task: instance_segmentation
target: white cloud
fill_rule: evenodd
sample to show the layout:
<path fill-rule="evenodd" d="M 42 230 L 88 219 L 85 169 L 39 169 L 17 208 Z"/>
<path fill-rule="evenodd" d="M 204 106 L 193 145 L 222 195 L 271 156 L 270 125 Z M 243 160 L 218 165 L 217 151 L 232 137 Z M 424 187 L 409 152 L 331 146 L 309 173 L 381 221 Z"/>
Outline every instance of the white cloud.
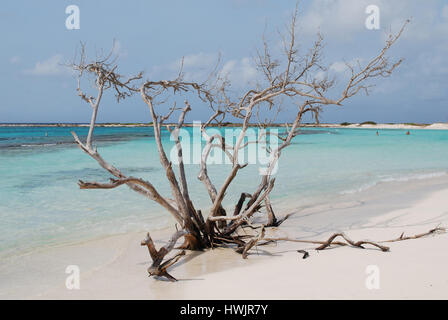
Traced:
<path fill-rule="evenodd" d="M 351 37 L 354 33 L 365 30 L 365 18 L 366 20 L 365 8 L 369 5 L 379 1 L 365 0 L 346 0 L 342 1 L 330 0 L 314 0 L 303 14 L 299 18 L 300 31 L 306 35 L 313 35 L 320 31 L 326 36 L 337 37 L 342 39 Z"/>
<path fill-rule="evenodd" d="M 325 71 L 320 70 L 320 71 L 317 72 L 314 77 L 317 81 L 320 81 L 324 79 L 327 74 Z"/>
<path fill-rule="evenodd" d="M 201 52 L 199 53 L 187 55 L 183 57 L 183 64 L 184 68 L 188 69 L 191 68 L 197 68 L 201 69 L 208 68 L 212 66 L 217 63 L 218 59 L 218 54 L 206 53 Z M 172 66 L 175 68 L 179 68 L 181 66 L 182 62 L 182 58 L 176 61 Z"/>
<path fill-rule="evenodd" d="M 358 58 L 352 60 L 347 62 L 343 61 L 337 61 L 332 63 L 328 68 L 328 70 L 321 70 L 317 72 L 316 73 L 314 77 L 315 79 L 319 81 L 324 79 L 324 78 L 332 75 L 337 77 L 343 75 L 341 76 L 345 76 L 348 74 L 349 70 L 347 63 L 351 66 L 356 68 L 359 62 L 361 64 L 364 59 Z"/>
<path fill-rule="evenodd" d="M 411 18 L 412 23 L 408 27 L 402 37 L 414 40 L 423 40 L 432 39 L 436 32 L 438 36 L 448 36 L 447 22 L 448 18 L 448 4 L 442 7 L 443 1 L 426 1 L 423 5 L 420 1 L 398 0 L 391 1 L 381 0 L 313 0 L 303 13 L 299 17 L 300 32 L 306 35 L 313 35 L 320 31 L 326 37 L 343 41 L 349 40 L 358 34 L 369 32 L 376 32 L 367 30 L 365 26 L 365 21 L 368 16 L 365 12 L 367 6 L 372 5 L 376 5 L 380 10 L 380 32 L 387 35 L 391 29 L 395 33 L 403 24 L 405 20 Z"/>
<path fill-rule="evenodd" d="M 120 41 L 119 40 L 115 40 L 113 44 L 112 53 L 118 56 L 123 57 L 125 57 L 129 54 L 128 53 L 123 47 Z"/>
<path fill-rule="evenodd" d="M 18 56 L 14 56 L 10 58 L 10 63 L 12 64 L 16 64 L 20 62 L 21 60 L 22 59 Z"/>
<path fill-rule="evenodd" d="M 220 72 L 221 76 L 227 77 L 233 86 L 243 87 L 249 84 L 254 85 L 257 77 L 257 70 L 253 63 L 251 58 L 246 57 L 239 60 L 231 60 L 225 63 L 223 67 Z"/>
<path fill-rule="evenodd" d="M 329 69 L 337 73 L 344 72 L 347 68 L 347 67 L 346 63 L 341 61 L 337 61 L 331 65 Z"/>
<path fill-rule="evenodd" d="M 448 5 L 445 5 L 442 10 L 442 16 L 444 19 L 448 19 Z"/>
<path fill-rule="evenodd" d="M 406 59 L 397 71 L 400 75 L 399 82 L 397 79 L 378 82 L 377 92 L 389 92 L 403 90 L 408 85 L 423 84 L 429 81 L 439 83 L 439 78 L 444 77 L 448 74 L 448 42 L 443 40 L 448 39 L 448 6 L 444 0 L 426 1 L 423 5 L 420 1 L 400 0 L 389 1 L 383 0 L 313 0 L 306 9 L 299 17 L 299 32 L 306 36 L 314 35 L 317 31 L 321 31 L 326 41 L 335 41 L 334 45 L 339 48 L 344 46 L 343 42 L 349 40 L 356 40 L 356 46 L 361 48 L 365 45 L 370 45 L 371 39 L 375 41 L 382 40 L 380 46 L 390 32 L 397 32 L 401 27 L 406 19 L 411 19 L 411 23 L 407 27 L 396 47 L 391 52 L 391 57 L 398 57 L 402 56 Z M 379 6 L 380 12 L 380 32 L 367 30 L 365 26 L 365 20 L 368 15 L 364 12 L 366 8 L 370 4 Z M 331 65 L 328 72 L 347 72 L 340 61 Z M 320 72 L 315 76 L 318 80 L 323 78 L 328 73 Z M 440 88 L 441 93 L 445 90 Z"/>
<path fill-rule="evenodd" d="M 193 81 L 200 82 L 205 80 L 216 67 L 219 60 L 219 53 L 208 53 L 200 52 L 193 54 L 187 55 L 172 62 L 165 65 L 153 67 L 153 72 L 157 77 L 172 78 L 176 77 L 178 74 L 183 61 L 183 67 L 184 79 L 188 81 Z M 219 76 L 227 78 L 234 87 L 243 87 L 249 84 L 254 84 L 257 76 L 257 70 L 254 65 L 251 58 L 246 57 L 239 59 L 234 59 L 218 64 L 218 70 Z"/>
<path fill-rule="evenodd" d="M 214 69 L 219 60 L 219 54 L 215 53 L 207 53 L 199 52 L 201 53 L 190 54 L 176 60 L 170 63 L 164 65 L 154 66 L 152 69 L 152 74 L 156 77 L 161 77 L 166 79 L 178 77 L 177 76 L 183 64 L 183 69 L 184 79 L 190 81 L 195 81 L 200 82 L 205 80 Z"/>
<path fill-rule="evenodd" d="M 347 65 L 347 64 L 355 69 L 365 61 L 365 59 L 358 57 L 359 58 L 355 58 L 347 62 L 345 61 L 337 61 L 331 64 L 328 70 L 336 73 L 342 73 L 348 70 L 349 69 Z"/>
<path fill-rule="evenodd" d="M 42 75 L 46 76 L 67 75 L 72 74 L 69 68 L 63 65 L 63 57 L 61 54 L 57 54 L 46 60 L 37 62 L 33 68 L 24 70 L 24 73 L 30 75 L 42 76 Z"/>

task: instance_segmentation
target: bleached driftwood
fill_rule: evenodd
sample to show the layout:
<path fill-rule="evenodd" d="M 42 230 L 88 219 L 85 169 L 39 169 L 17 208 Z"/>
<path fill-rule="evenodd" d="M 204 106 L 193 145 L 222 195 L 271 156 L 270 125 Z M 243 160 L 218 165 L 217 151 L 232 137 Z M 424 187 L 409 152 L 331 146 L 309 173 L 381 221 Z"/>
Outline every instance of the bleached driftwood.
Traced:
<path fill-rule="evenodd" d="M 274 213 L 269 196 L 274 187 L 273 171 L 284 149 L 290 145 L 293 138 L 298 135 L 303 117 L 309 113 L 317 121 L 320 112 L 324 106 L 341 106 L 343 102 L 361 92 L 368 92 L 371 86 L 370 81 L 389 76 L 401 63 L 402 59 L 391 62 L 387 56 L 389 50 L 402 34 L 404 27 L 395 35 L 391 35 L 379 54 L 365 64 L 346 65 L 351 74 L 341 91 L 334 93 L 329 89 L 334 89 L 335 79 L 316 77 L 317 73 L 327 70 L 322 61 L 323 38 L 320 34 L 308 53 L 300 55 L 295 35 L 297 7 L 284 40 L 284 54 L 277 58 L 272 57 L 267 41 L 263 38 L 263 49 L 259 51 L 255 61 L 260 77 L 258 84 L 247 91 L 235 94 L 229 90 L 229 83 L 216 68 L 204 82 L 185 81 L 182 69 L 174 80 L 143 80 L 142 73 L 126 78 L 119 74 L 112 53 L 104 58 L 98 58 L 92 62 L 87 62 L 85 49 L 82 45 L 79 61 L 73 62 L 72 67 L 79 72 L 77 91 L 82 100 L 89 104 L 92 110 L 88 134 L 84 143 L 73 131 L 74 140 L 82 150 L 114 177 L 107 183 L 78 181 L 81 189 L 111 189 L 124 185 L 157 203 L 173 216 L 181 229 L 174 234 L 168 245 L 156 251 L 149 233 L 144 243 L 149 250 L 153 263 L 148 271 L 150 275 L 164 276 L 171 280 L 176 280 L 166 272 L 181 256 L 184 252 L 162 263 L 167 253 L 171 251 L 179 238 L 184 237 L 183 249 L 200 250 L 224 245 L 237 246 L 243 257 L 247 257 L 248 251 L 264 238 L 265 227 L 278 227 L 288 216 L 278 220 Z M 160 163 L 171 191 L 170 195 L 162 195 L 151 182 L 127 175 L 104 159 L 94 145 L 94 132 L 97 116 L 104 94 L 111 89 L 119 101 L 138 93 L 150 113 Z M 248 147 L 251 142 L 246 141 L 249 126 L 255 122 L 264 131 L 259 138 L 270 134 L 268 128 L 274 118 L 261 121 L 261 113 L 265 110 L 276 110 L 279 114 L 281 99 L 297 105 L 297 113 L 291 124 L 286 126 L 285 134 L 274 134 L 281 143 L 276 147 L 266 142 L 265 149 L 270 155 L 267 167 L 255 191 L 240 190 L 241 197 L 234 207 L 233 215 L 227 215 L 223 202 L 235 178 L 247 165 L 239 160 L 239 152 Z M 212 110 L 208 119 L 200 128 L 205 144 L 201 155 L 198 178 L 202 182 L 211 202 L 211 207 L 206 218 L 196 206 L 190 196 L 182 147 L 179 135 L 188 114 L 193 108 L 189 102 L 192 97 Z M 210 177 L 207 170 L 207 161 L 213 148 L 219 148 L 230 161 L 231 167 L 223 183 L 218 186 Z M 241 120 L 241 127 L 235 143 L 226 141 L 222 134 L 209 135 L 206 130 L 211 126 L 221 126 L 226 118 L 231 116 Z M 162 143 L 162 127 L 170 131 L 175 141 L 178 171 L 177 175 Z M 96 96 L 87 95 L 81 88 L 81 80 L 86 75 L 93 76 Z M 255 213 L 265 206 L 268 224 L 255 226 L 249 223 Z M 333 240 L 339 236 L 352 246 L 360 247 L 364 244 L 378 245 L 366 242 L 353 242 L 340 233 L 322 244 L 322 248 L 341 243 Z M 252 237 L 236 232 L 246 226 L 256 229 L 261 228 L 261 233 Z M 177 108 L 175 102 L 167 102 L 171 99 L 184 97 L 184 108 Z M 177 122 L 172 126 L 165 123 L 178 114 Z M 173 103 L 163 111 L 161 106 Z"/>

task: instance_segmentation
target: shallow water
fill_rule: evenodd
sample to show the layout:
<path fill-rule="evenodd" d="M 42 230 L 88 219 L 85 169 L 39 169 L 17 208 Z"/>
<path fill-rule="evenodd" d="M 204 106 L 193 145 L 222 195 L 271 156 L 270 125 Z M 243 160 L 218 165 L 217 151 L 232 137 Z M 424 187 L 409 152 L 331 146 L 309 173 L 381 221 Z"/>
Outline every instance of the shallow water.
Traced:
<path fill-rule="evenodd" d="M 74 144 L 70 131 L 75 130 L 82 138 L 87 132 L 87 128 L 77 127 L 0 127 L 0 222 L 0 256 L 26 252 L 35 248 L 68 242 L 84 240 L 125 232 L 151 230 L 174 224 L 173 220 L 154 203 L 129 190 L 125 186 L 112 190 L 80 190 L 77 185 L 77 179 L 106 182 L 110 176 Z M 404 133 L 408 130 L 379 130 L 380 135 L 376 137 L 376 129 L 317 129 L 311 128 L 303 131 L 283 153 L 280 159 L 277 175 L 276 186 L 272 194 L 274 204 L 281 204 L 283 198 L 293 199 L 295 205 L 310 205 L 329 202 L 343 194 L 353 194 L 382 183 L 423 179 L 445 175 L 448 171 L 448 131 L 438 130 L 412 130 L 409 136 Z M 148 127 L 108 127 L 96 129 L 96 143 L 102 156 L 122 170 L 125 174 L 144 178 L 150 181 L 166 196 L 170 193 L 164 173 L 161 169 L 152 130 Z M 225 205 L 231 208 L 241 192 L 252 192 L 259 181 L 259 163 L 250 165 L 241 171 L 229 190 Z M 196 207 L 206 210 L 210 205 L 207 193 L 196 177 L 198 170 L 198 164 L 186 164 L 187 174 L 190 183 L 190 193 Z M 223 164 L 210 164 L 209 169 L 211 177 L 219 186 L 231 166 Z M 163 134 L 168 154 L 173 146 L 167 131 Z M 189 160 L 193 160 L 195 147 L 192 142 Z M 194 129 L 189 128 L 187 132 L 192 133 Z"/>

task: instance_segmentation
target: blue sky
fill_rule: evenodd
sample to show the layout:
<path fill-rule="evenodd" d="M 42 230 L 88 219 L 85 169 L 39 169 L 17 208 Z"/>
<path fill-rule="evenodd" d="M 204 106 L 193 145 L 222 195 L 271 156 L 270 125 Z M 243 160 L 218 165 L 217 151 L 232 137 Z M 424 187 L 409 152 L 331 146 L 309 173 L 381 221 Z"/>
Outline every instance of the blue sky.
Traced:
<path fill-rule="evenodd" d="M 146 79 L 164 79 L 172 77 L 181 58 L 185 57 L 186 72 L 192 77 L 199 77 L 212 67 L 220 53 L 222 57 L 221 67 L 229 71 L 235 87 L 243 89 L 246 83 L 256 79 L 252 59 L 265 28 L 273 43 L 277 41 L 277 28 L 283 29 L 297 1 L 254 0 L 136 1 L 17 1 L 2 1 L 0 8 L 0 26 L 2 38 L 0 85 L 1 91 L 0 122 L 88 122 L 90 115 L 89 107 L 76 96 L 76 81 L 72 74 L 59 64 L 72 60 L 80 41 L 86 42 L 90 54 L 102 48 L 109 50 L 116 39 L 115 51 L 119 56 L 120 70 L 125 74 L 144 70 Z M 395 57 L 405 57 L 405 62 L 392 77 L 380 82 L 370 95 L 356 97 L 342 107 L 328 107 L 321 117 L 323 122 L 362 121 L 371 120 L 379 122 L 448 122 L 448 2 L 444 0 L 365 0 L 301 0 L 299 4 L 299 21 L 298 38 L 306 49 L 319 29 L 324 36 L 326 61 L 342 82 L 346 74 L 340 66 L 342 61 L 365 60 L 373 56 L 381 47 L 388 31 L 397 31 L 404 20 L 410 17 L 413 21 L 390 54 Z M 118 104 L 108 95 L 99 115 L 99 122 L 149 122 L 151 117 L 138 96 Z M 365 7 L 375 3 L 380 9 L 380 30 L 368 30 L 364 24 L 366 18 Z M 65 8 L 73 3 L 80 8 L 80 30 L 67 30 L 65 26 L 66 17 Z M 187 120 L 204 120 L 204 110 L 197 106 Z M 284 122 L 293 118 L 293 108 L 286 108 L 278 119 Z"/>

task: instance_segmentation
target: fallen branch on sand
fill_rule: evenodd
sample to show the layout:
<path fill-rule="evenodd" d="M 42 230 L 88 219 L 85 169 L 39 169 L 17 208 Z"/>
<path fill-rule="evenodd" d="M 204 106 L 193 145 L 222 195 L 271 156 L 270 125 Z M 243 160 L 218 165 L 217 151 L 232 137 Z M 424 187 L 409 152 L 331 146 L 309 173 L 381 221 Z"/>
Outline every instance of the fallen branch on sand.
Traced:
<path fill-rule="evenodd" d="M 437 227 L 432 229 L 427 232 L 419 234 L 412 236 L 404 236 L 404 231 L 397 239 L 382 241 L 385 242 L 394 242 L 406 240 L 415 239 L 421 238 L 432 234 L 442 233 L 446 232 L 446 228 L 441 227 Z"/>
<path fill-rule="evenodd" d="M 149 276 L 156 276 L 165 277 L 171 281 L 178 281 L 166 271 L 167 269 L 178 261 L 185 254 L 184 250 L 162 263 L 164 258 L 174 247 L 178 239 L 186 235 L 186 231 L 177 231 L 171 238 L 168 243 L 159 250 L 156 249 L 152 239 L 148 232 L 145 239 L 141 243 L 142 246 L 147 246 L 151 257 L 153 261 L 152 265 L 148 269 Z"/>
<path fill-rule="evenodd" d="M 429 235 L 436 234 L 445 233 L 447 228 L 441 227 L 437 227 L 432 229 L 427 232 L 411 236 L 404 236 L 404 232 L 396 239 L 373 242 L 373 241 L 362 240 L 356 242 L 351 240 L 348 236 L 343 233 L 336 233 L 330 236 L 327 241 L 309 240 L 293 239 L 285 237 L 275 238 L 264 238 L 256 237 L 257 241 L 253 244 L 251 244 L 251 248 L 256 245 L 258 241 L 262 240 L 266 241 L 260 245 L 263 245 L 270 242 L 285 241 L 313 244 L 317 244 L 321 245 L 314 249 L 317 250 L 323 250 L 333 245 L 342 246 L 350 246 L 358 248 L 364 249 L 364 245 L 368 244 L 378 248 L 379 249 L 384 252 L 390 251 L 389 247 L 379 244 L 380 243 L 394 242 L 421 238 Z M 333 241 L 340 236 L 346 242 L 337 241 Z"/>
<path fill-rule="evenodd" d="M 265 237 L 266 229 L 266 225 L 260 225 L 261 231 L 256 235 L 250 238 L 250 235 L 242 235 L 231 240 L 224 238 L 227 243 L 237 245 L 236 252 L 240 253 L 245 260 L 248 256 L 250 250 L 257 246 L 265 245 L 272 242 L 285 241 L 300 243 L 314 244 L 319 245 L 315 250 L 324 250 L 331 247 L 338 246 L 350 246 L 356 248 L 365 249 L 364 245 L 370 245 L 384 252 L 390 251 L 389 247 L 379 243 L 395 242 L 422 238 L 426 236 L 444 233 L 447 231 L 445 227 L 437 227 L 426 232 L 410 236 L 404 236 L 403 232 L 398 238 L 389 240 L 377 241 L 378 242 L 366 240 L 356 241 L 351 240 L 348 236 L 343 233 L 335 233 L 324 241 L 315 240 L 293 239 L 286 237 L 273 238 Z M 171 238 L 169 242 L 159 250 L 157 250 L 149 234 L 141 243 L 142 246 L 147 246 L 151 257 L 153 261 L 152 265 L 148 269 L 149 276 L 154 276 L 165 277 L 171 281 L 178 281 L 167 272 L 167 268 L 173 265 L 185 254 L 184 250 L 162 263 L 164 258 L 174 247 L 177 241 L 182 237 L 188 237 L 188 233 L 184 231 L 177 231 Z M 309 258 L 309 252 L 304 250 L 296 250 L 303 255 L 303 259 Z M 335 241 L 336 238 L 342 238 L 343 241 Z M 242 239 L 251 238 L 246 241 Z"/>

